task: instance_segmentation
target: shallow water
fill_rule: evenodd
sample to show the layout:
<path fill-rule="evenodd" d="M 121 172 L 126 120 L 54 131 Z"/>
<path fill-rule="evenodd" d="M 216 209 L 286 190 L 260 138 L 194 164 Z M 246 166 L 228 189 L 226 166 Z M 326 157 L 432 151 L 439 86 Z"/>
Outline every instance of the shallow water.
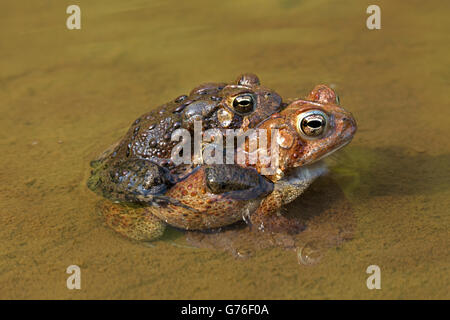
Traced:
<path fill-rule="evenodd" d="M 370 31 L 365 27 L 367 3 L 355 0 L 346 2 L 318 0 L 243 1 L 222 1 L 211 5 L 210 1 L 110 1 L 81 2 L 82 30 L 68 31 L 65 26 L 67 3 L 52 0 L 39 3 L 1 2 L 0 7 L 0 155 L 0 298 L 331 298 L 449 298 L 450 116 L 448 89 L 450 78 L 448 1 L 377 1 L 381 8 L 382 30 Z M 332 159 L 331 173 L 314 184 L 307 195 L 289 207 L 289 212 L 310 212 L 318 231 L 317 237 L 336 234 L 343 222 L 347 237 L 326 247 L 318 263 L 308 265 L 300 264 L 295 251 L 272 246 L 257 250 L 247 259 L 238 259 L 226 251 L 193 247 L 180 232 L 172 230 L 152 246 L 145 246 L 122 238 L 106 227 L 93 210 L 98 198 L 85 187 L 91 159 L 117 140 L 139 115 L 189 90 L 199 83 L 211 81 L 231 81 L 241 72 L 257 72 L 264 84 L 288 98 L 305 96 L 317 83 L 333 84 L 340 96 L 342 105 L 355 115 L 360 127 L 353 142 Z M 82 290 L 67 290 L 65 268 L 73 264 L 80 266 L 82 273 Z M 365 268 L 377 264 L 381 270 L 381 290 L 367 290 Z M 325 208 L 317 203 L 321 195 L 333 207 Z"/>

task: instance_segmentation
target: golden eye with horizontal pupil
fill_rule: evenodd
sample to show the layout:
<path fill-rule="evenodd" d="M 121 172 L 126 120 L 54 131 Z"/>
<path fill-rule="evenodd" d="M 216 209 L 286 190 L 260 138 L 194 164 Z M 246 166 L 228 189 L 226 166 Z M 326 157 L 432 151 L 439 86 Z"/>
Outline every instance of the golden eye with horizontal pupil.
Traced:
<path fill-rule="evenodd" d="M 246 114 L 252 112 L 254 109 L 254 97 L 250 94 L 244 94 L 237 96 L 233 101 L 233 109 L 238 113 L 242 114 Z"/>
<path fill-rule="evenodd" d="M 321 111 L 317 110 L 313 110 L 300 114 L 297 119 L 297 131 L 307 136 L 312 138 L 321 136 L 324 132 L 326 128 L 327 124 L 327 117 L 325 113 Z"/>

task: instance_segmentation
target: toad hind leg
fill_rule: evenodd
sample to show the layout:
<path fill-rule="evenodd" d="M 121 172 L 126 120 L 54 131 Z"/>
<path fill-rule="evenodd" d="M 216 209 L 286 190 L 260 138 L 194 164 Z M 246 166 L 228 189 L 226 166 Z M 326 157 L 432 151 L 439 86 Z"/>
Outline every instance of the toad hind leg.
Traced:
<path fill-rule="evenodd" d="M 106 200 L 101 200 L 98 205 L 98 208 L 101 214 L 104 218 L 107 225 L 117 232 L 128 238 L 140 241 L 152 241 L 162 236 L 166 227 L 165 223 L 148 211 L 145 207 L 133 206 L 129 206 L 111 202 Z"/>

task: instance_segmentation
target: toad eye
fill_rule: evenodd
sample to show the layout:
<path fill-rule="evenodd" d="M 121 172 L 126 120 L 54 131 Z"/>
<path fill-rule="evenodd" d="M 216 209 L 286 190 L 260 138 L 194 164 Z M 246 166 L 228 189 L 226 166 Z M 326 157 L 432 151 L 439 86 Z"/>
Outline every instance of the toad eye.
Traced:
<path fill-rule="evenodd" d="M 254 97 L 250 94 L 244 94 L 237 96 L 233 101 L 233 107 L 236 112 L 242 114 L 246 114 L 252 112 L 254 109 Z"/>
<path fill-rule="evenodd" d="M 319 110 L 310 111 L 300 114 L 297 118 L 297 130 L 299 133 L 311 138 L 316 138 L 322 135 L 325 131 L 327 124 L 327 117 L 325 113 Z"/>

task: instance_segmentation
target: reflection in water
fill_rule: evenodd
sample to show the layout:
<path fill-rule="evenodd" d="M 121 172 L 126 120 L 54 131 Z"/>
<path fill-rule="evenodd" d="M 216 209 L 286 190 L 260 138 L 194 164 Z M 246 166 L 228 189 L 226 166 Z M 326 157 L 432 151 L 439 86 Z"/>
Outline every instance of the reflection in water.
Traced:
<path fill-rule="evenodd" d="M 297 252 L 299 263 L 310 265 L 318 263 L 328 248 L 340 246 L 343 242 L 352 238 L 355 227 L 355 218 L 349 202 L 336 182 L 329 177 L 322 177 L 317 180 L 302 196 L 284 208 L 283 214 L 290 219 L 295 219 L 302 224 L 306 225 L 306 229 L 298 234 L 292 235 L 280 233 L 276 234 L 253 232 L 250 227 L 243 223 L 233 225 L 211 232 L 190 231 L 186 233 L 187 242 L 195 247 L 222 250 L 230 253 L 237 258 L 247 258 L 258 250 L 278 247 Z"/>

